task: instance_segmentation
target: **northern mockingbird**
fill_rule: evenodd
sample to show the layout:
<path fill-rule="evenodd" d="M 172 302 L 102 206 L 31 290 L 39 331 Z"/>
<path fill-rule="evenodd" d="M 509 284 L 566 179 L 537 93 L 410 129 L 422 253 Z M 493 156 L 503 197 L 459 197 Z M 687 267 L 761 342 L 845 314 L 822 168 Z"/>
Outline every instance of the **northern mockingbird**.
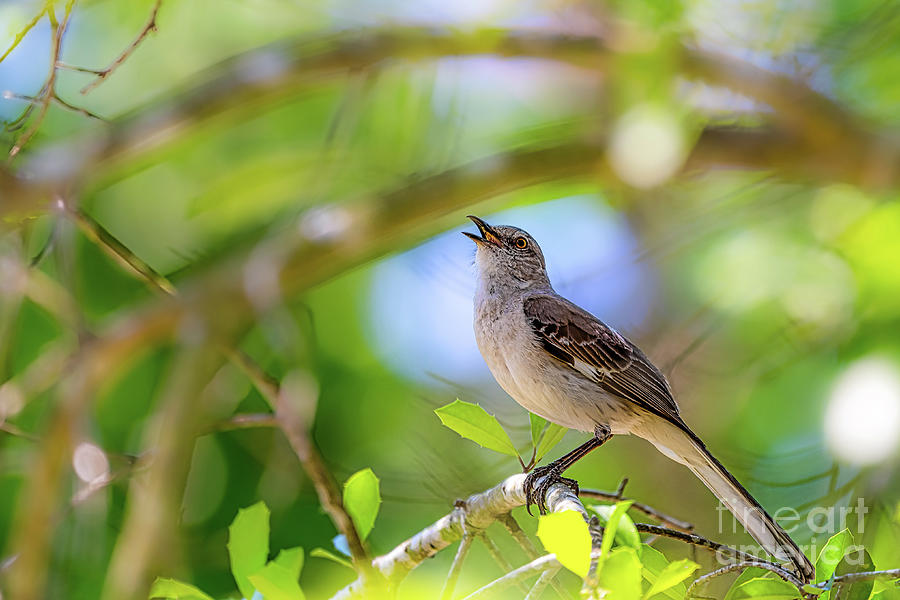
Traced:
<path fill-rule="evenodd" d="M 667 380 L 636 345 L 586 311 L 557 294 L 550 285 L 541 248 L 527 232 L 513 226 L 492 226 L 481 219 L 470 215 L 481 235 L 465 232 L 477 245 L 475 260 L 478 276 L 475 298 L 474 330 L 480 351 L 499 385 L 525 409 L 564 427 L 593 433 L 592 439 L 552 463 L 534 469 L 526 480 L 527 506 L 535 501 L 543 514 L 545 490 L 552 482 L 563 482 L 577 490 L 577 482 L 560 476 L 566 469 L 616 434 L 634 434 L 647 440 L 669 458 L 687 467 L 710 489 L 765 550 L 780 560 L 790 562 L 805 582 L 814 577 L 814 567 L 793 540 L 710 452 L 682 420 Z"/>

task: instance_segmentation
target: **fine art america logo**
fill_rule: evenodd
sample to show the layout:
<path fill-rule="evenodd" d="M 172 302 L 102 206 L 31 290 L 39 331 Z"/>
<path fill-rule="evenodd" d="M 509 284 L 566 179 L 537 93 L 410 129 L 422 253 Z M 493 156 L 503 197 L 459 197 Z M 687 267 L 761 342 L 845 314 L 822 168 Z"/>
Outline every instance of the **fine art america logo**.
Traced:
<path fill-rule="evenodd" d="M 854 529 L 860 534 L 864 533 L 864 516 L 870 511 L 862 498 L 858 498 L 856 506 L 827 507 L 821 506 L 812 508 L 805 516 L 792 507 L 782 507 L 771 515 L 789 535 L 797 534 L 802 539 L 802 532 L 809 530 L 813 535 L 809 543 L 799 545 L 807 556 L 817 557 L 820 551 L 830 537 L 845 529 Z M 849 565 L 863 565 L 865 561 L 865 549 L 861 544 L 845 547 L 828 547 L 825 552 L 832 551 L 842 556 L 826 557 L 834 562 L 840 561 L 842 557 Z M 729 515 L 731 533 L 736 534 L 742 528 L 736 519 L 732 517 L 728 508 L 721 504 L 717 506 L 718 518 L 718 530 L 720 534 L 726 533 L 728 527 L 723 514 Z M 757 545 L 749 544 L 734 547 L 740 551 L 758 558 L 765 558 L 768 554 Z M 727 550 L 718 550 L 717 559 L 724 565 L 735 561 L 734 557 L 728 555 Z M 747 509 L 748 513 L 757 509 Z"/>

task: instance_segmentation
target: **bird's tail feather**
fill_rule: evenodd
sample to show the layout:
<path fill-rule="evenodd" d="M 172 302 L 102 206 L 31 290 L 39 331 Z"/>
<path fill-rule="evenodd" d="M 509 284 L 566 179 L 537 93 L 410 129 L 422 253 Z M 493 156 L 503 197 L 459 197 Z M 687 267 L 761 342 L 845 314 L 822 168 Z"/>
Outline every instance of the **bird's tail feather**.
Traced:
<path fill-rule="evenodd" d="M 717 497 L 765 550 L 780 560 L 792 563 L 804 581 L 811 581 L 815 573 L 813 565 L 798 546 L 753 497 L 737 480 L 706 448 L 702 441 L 690 432 L 690 444 L 679 444 L 679 461 L 686 465 Z"/>

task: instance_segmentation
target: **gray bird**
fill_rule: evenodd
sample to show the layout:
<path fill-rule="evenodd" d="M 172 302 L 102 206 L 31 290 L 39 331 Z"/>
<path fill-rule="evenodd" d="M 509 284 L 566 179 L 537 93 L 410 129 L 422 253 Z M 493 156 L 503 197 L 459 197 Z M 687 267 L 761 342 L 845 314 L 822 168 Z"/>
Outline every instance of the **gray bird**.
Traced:
<path fill-rule="evenodd" d="M 469 216 L 481 234 L 464 233 L 477 243 L 475 262 L 478 274 L 475 296 L 474 329 L 480 351 L 499 385 L 523 407 L 549 421 L 571 429 L 594 433 L 590 440 L 554 462 L 533 470 L 526 479 L 527 506 L 535 501 L 543 514 L 545 490 L 552 482 L 563 482 L 577 491 L 577 482 L 561 476 L 568 467 L 616 434 L 634 434 L 649 441 L 666 456 L 690 469 L 720 500 L 763 548 L 778 559 L 791 563 L 804 581 L 811 581 L 815 569 L 797 545 L 725 467 L 708 450 L 683 421 L 667 380 L 638 347 L 594 316 L 554 292 L 547 275 L 544 257 L 536 241 L 526 232 L 513 226 L 492 226 L 477 217 Z"/>

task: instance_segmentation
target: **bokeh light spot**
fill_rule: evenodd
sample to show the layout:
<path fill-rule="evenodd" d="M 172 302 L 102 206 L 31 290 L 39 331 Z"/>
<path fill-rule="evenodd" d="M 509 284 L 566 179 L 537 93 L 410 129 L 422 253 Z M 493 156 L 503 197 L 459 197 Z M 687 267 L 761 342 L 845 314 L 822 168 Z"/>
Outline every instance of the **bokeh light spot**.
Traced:
<path fill-rule="evenodd" d="M 685 140 L 679 123 L 670 113 L 652 105 L 644 105 L 633 109 L 621 117 L 613 127 L 609 147 L 609 160 L 614 170 L 623 181 L 637 188 L 650 188 L 661 184 L 670 178 L 683 164 L 686 153 Z"/>
<path fill-rule="evenodd" d="M 79 479 L 89 484 L 95 484 L 107 480 L 109 476 L 110 466 L 107 458 L 104 452 L 97 446 L 88 442 L 82 442 L 76 447 L 73 457 L 73 467 L 75 472 Z"/>
<path fill-rule="evenodd" d="M 825 437 L 831 452 L 840 460 L 861 466 L 876 464 L 887 459 L 896 451 L 900 437 L 900 373 L 894 363 L 883 358 L 872 357 L 861 360 L 849 366 L 840 376 L 833 387 L 825 415 Z"/>

